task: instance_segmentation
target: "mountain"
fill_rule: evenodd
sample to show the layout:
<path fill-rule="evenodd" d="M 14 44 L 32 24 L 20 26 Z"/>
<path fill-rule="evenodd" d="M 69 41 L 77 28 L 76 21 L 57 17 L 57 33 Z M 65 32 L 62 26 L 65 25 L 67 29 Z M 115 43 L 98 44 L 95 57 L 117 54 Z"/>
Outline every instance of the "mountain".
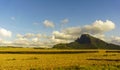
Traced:
<path fill-rule="evenodd" d="M 53 48 L 64 49 L 118 49 L 116 50 L 120 49 L 120 46 L 114 44 L 108 43 L 104 41 L 94 37 L 88 34 L 82 34 L 80 38 L 76 39 L 75 41 L 70 43 L 64 44 L 60 43 L 62 44 L 57 44 L 53 46 Z"/>

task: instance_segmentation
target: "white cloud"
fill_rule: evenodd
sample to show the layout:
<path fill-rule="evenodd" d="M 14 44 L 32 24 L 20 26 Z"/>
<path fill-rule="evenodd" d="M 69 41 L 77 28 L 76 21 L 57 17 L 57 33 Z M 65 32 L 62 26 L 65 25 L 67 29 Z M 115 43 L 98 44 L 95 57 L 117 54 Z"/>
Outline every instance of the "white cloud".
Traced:
<path fill-rule="evenodd" d="M 96 20 L 93 24 L 89 25 L 86 25 L 82 27 L 78 26 L 79 27 L 70 27 L 62 30 L 61 32 L 67 35 L 71 35 L 75 37 L 78 37 L 82 34 L 86 33 L 91 34 L 97 37 L 101 37 L 101 38 L 105 36 L 103 35 L 104 33 L 114 29 L 115 28 L 115 24 L 111 21 L 107 20 L 104 22 L 100 20 Z"/>
<path fill-rule="evenodd" d="M 62 20 L 61 23 L 63 24 L 67 24 L 69 21 L 70 20 L 66 18 Z"/>
<path fill-rule="evenodd" d="M 35 37 L 37 38 L 32 38 L 33 43 L 34 42 L 38 42 L 39 40 L 39 38 Z"/>
<path fill-rule="evenodd" d="M 110 42 L 115 44 L 120 45 L 120 36 L 113 36 L 110 38 Z"/>
<path fill-rule="evenodd" d="M 13 42 L 11 41 L 4 40 L 11 37 L 12 36 L 12 32 L 6 29 L 2 28 L 0 28 L 0 46 L 7 46 L 11 44 Z"/>
<path fill-rule="evenodd" d="M 0 36 L 3 37 L 11 37 L 12 36 L 12 32 L 3 28 L 0 28 Z"/>
<path fill-rule="evenodd" d="M 28 33 L 21 35 L 23 34 L 18 34 L 16 35 L 16 39 L 11 42 L 10 42 L 6 41 L 6 44 L 9 43 L 9 44 L 11 43 L 11 45 L 25 47 L 50 47 L 54 45 L 54 44 L 61 43 L 68 43 L 73 41 L 79 37 L 82 35 L 80 34 L 87 33 L 93 35 L 93 36 L 101 39 L 106 41 L 106 38 L 104 33 L 105 33 L 114 29 L 115 27 L 115 23 L 111 22 L 113 21 L 107 20 L 105 21 L 97 20 L 95 22 L 89 25 L 86 25 L 82 27 L 79 26 L 75 27 L 70 27 L 63 29 L 60 31 L 54 31 L 53 30 L 52 35 L 40 34 L 41 33 L 36 34 L 32 33 Z M 2 28 L 0 30 L 0 36 L 9 37 L 11 37 L 12 34 L 13 33 L 7 30 Z M 116 44 L 120 44 L 120 37 L 112 37 L 110 41 Z M 45 19 L 44 24 L 47 27 L 54 27 L 54 23 L 50 21 L 46 20 Z M 5 42 L 4 40 L 0 39 L 0 42 L 5 44 L 4 42 Z"/>
<path fill-rule="evenodd" d="M 68 42 L 74 41 L 75 39 L 81 36 L 81 34 L 88 33 L 86 34 L 91 34 L 93 36 L 101 39 L 105 41 L 106 41 L 105 38 L 105 37 L 104 33 L 114 29 L 115 28 L 115 24 L 111 21 L 107 20 L 105 22 L 100 20 L 96 20 L 95 22 L 90 25 L 86 25 L 82 27 L 78 26 L 79 27 L 71 27 L 64 29 L 60 31 L 54 31 L 53 34 L 55 40 L 58 41 L 59 38 L 59 42 L 61 40 L 66 40 Z"/>
<path fill-rule="evenodd" d="M 12 41 L 11 45 L 13 46 L 24 47 L 50 47 L 55 44 L 51 43 L 51 38 L 53 37 L 49 36 L 48 36 L 44 34 L 38 34 L 40 33 L 37 34 L 31 33 L 27 33 L 23 35 L 22 34 L 18 34 L 16 35 L 16 39 Z"/>
<path fill-rule="evenodd" d="M 94 34 L 96 35 L 91 35 L 93 36 L 100 39 L 104 41 L 107 41 L 105 35 L 103 34 Z"/>
<path fill-rule="evenodd" d="M 52 36 L 47 36 L 46 34 L 42 34 L 38 33 L 38 34 L 31 33 L 27 33 L 23 35 L 21 34 L 17 34 L 16 37 L 19 38 L 24 38 L 28 39 L 37 38 L 50 38 Z"/>
<path fill-rule="evenodd" d="M 38 38 L 39 38 L 43 35 L 39 34 L 34 35 Z"/>
<path fill-rule="evenodd" d="M 11 45 L 12 42 L 10 41 L 2 40 L 1 38 L 0 42 L 0 46 L 7 46 Z"/>
<path fill-rule="evenodd" d="M 36 35 L 32 33 L 28 33 L 23 36 L 25 38 L 31 38 L 35 36 Z"/>
<path fill-rule="evenodd" d="M 44 20 L 43 24 L 47 27 L 55 28 L 53 27 L 55 26 L 53 22 L 48 20 Z"/>
<path fill-rule="evenodd" d="M 62 39 L 65 40 L 63 39 L 67 40 L 71 40 L 75 38 L 71 35 L 68 35 L 64 33 L 56 31 L 53 31 L 53 36 L 54 34 L 55 39 Z"/>
<path fill-rule="evenodd" d="M 20 34 L 17 34 L 16 37 L 18 38 L 22 38 L 24 36 Z"/>
<path fill-rule="evenodd" d="M 18 38 L 14 40 L 12 44 L 16 46 L 22 46 L 20 47 L 24 46 L 28 46 L 29 44 L 29 40 L 25 38 Z"/>
<path fill-rule="evenodd" d="M 68 43 L 72 41 L 69 40 L 56 38 L 53 36 L 53 38 L 51 40 L 52 45 L 54 45 L 60 43 Z"/>
<path fill-rule="evenodd" d="M 81 28 L 79 27 L 68 27 L 70 28 L 63 29 L 61 32 L 69 35 L 75 36 L 77 36 L 75 37 L 80 36 L 81 32 Z"/>
<path fill-rule="evenodd" d="M 85 25 L 82 29 L 82 33 L 87 33 L 94 34 L 98 34 L 106 32 L 114 29 L 115 28 L 115 24 L 111 21 L 110 20 L 106 20 L 105 22 L 100 20 L 96 20 L 92 25 Z"/>

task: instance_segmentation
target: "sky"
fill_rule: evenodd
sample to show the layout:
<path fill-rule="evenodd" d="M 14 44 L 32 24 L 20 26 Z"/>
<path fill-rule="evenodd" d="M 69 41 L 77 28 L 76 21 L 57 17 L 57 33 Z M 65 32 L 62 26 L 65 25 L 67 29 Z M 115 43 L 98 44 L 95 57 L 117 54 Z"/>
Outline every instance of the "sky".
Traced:
<path fill-rule="evenodd" d="M 81 34 L 87 33 L 93 36 L 101 39 L 110 43 L 112 43 L 120 45 L 120 31 L 119 33 L 120 27 L 120 13 L 119 15 L 120 9 L 120 0 L 0 0 L 0 45 L 28 47 L 51 47 L 55 44 L 60 43 L 68 43 L 73 41 L 79 37 L 81 36 Z"/>

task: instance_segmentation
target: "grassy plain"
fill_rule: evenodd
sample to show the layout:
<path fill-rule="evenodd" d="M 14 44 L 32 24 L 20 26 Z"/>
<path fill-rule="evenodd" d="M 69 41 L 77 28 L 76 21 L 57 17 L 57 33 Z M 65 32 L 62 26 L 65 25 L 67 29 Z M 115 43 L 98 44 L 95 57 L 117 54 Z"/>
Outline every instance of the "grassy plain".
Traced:
<path fill-rule="evenodd" d="M 106 50 L 63 50 L 51 49 L 41 49 L 25 48 L 0 48 L 0 70 L 120 70 L 120 53 L 118 52 L 107 52 L 106 54 Z M 21 54 L 15 53 L 17 54 L 5 53 L 1 53 L 2 51 L 6 52 L 9 51 L 14 52 L 12 51 L 16 52 L 18 51 L 22 52 L 26 51 L 27 52 L 42 52 L 40 51 L 45 52 L 49 52 L 49 53 L 44 53 L 40 54 L 41 53 L 35 54 L 31 54 L 33 53 L 29 54 L 25 53 L 26 54 L 20 53 Z M 79 53 L 81 52 L 75 53 L 61 53 L 53 54 L 56 53 L 58 50 L 58 52 L 65 51 L 63 52 L 69 51 L 73 52 L 80 51 L 88 51 L 90 52 L 84 53 Z M 93 52 L 91 53 L 90 51 L 99 51 L 97 52 Z M 113 50 L 107 50 L 107 51 L 111 51 Z M 119 50 L 115 50 L 113 51 L 118 51 Z M 54 53 L 50 53 L 50 52 L 52 52 Z"/>

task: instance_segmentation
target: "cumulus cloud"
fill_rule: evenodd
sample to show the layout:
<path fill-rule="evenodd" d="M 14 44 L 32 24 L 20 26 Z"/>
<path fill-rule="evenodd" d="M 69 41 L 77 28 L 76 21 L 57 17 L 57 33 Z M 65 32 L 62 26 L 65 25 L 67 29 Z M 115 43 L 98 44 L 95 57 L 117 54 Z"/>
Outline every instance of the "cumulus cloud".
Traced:
<path fill-rule="evenodd" d="M 29 45 L 29 40 L 25 38 L 18 38 L 13 41 L 13 45 L 17 45 L 21 46 L 25 45 L 23 46 Z"/>
<path fill-rule="evenodd" d="M 105 35 L 103 34 L 94 34 L 96 35 L 91 35 L 93 36 L 100 39 L 104 41 L 107 41 Z"/>
<path fill-rule="evenodd" d="M 6 46 L 11 45 L 12 42 L 11 41 L 7 41 L 2 39 L 0 39 L 0 46 Z"/>
<path fill-rule="evenodd" d="M 62 39 L 65 40 L 63 39 L 68 40 L 72 40 L 74 37 L 71 35 L 63 33 L 58 31 L 54 31 L 53 34 L 56 40 L 57 39 Z"/>
<path fill-rule="evenodd" d="M 79 27 L 72 27 L 66 28 L 60 31 L 55 31 L 54 30 L 53 35 L 56 41 L 57 40 L 59 39 L 60 40 L 65 40 L 70 42 L 75 40 L 76 39 L 82 35 L 80 34 L 82 34 L 86 33 L 98 38 L 102 39 L 102 40 L 106 41 L 105 38 L 105 37 L 104 33 L 112 30 L 115 28 L 115 24 L 111 21 L 110 20 L 106 20 L 105 22 L 100 20 L 96 20 L 95 22 L 90 25 L 86 25 L 82 27 L 78 26 Z"/>
<path fill-rule="evenodd" d="M 0 36 L 3 37 L 11 37 L 12 36 L 12 32 L 3 28 L 0 28 Z"/>
<path fill-rule="evenodd" d="M 39 46 L 39 47 L 41 46 L 37 44 L 39 43 L 37 41 L 39 40 L 36 38 L 26 37 L 26 38 L 22 36 L 21 36 L 19 37 L 18 37 L 14 40 L 13 41 L 11 45 L 21 47 L 36 47 Z M 37 46 L 35 46 L 35 45 L 36 45 Z"/>
<path fill-rule="evenodd" d="M 42 34 L 38 33 L 38 34 L 31 33 L 27 33 L 25 34 L 21 35 L 23 34 L 17 34 L 16 37 L 19 38 L 24 38 L 28 39 L 37 38 L 50 38 L 52 36 L 47 36 L 46 34 Z"/>
<path fill-rule="evenodd" d="M 54 44 L 52 42 L 51 44 L 52 40 L 52 36 L 48 36 L 44 34 L 38 34 L 40 33 L 37 34 L 31 33 L 27 33 L 25 34 L 21 35 L 23 34 L 18 34 L 16 35 L 16 39 L 12 41 L 11 45 L 15 46 L 24 47 L 50 47 Z"/>
<path fill-rule="evenodd" d="M 20 34 L 17 34 L 16 37 L 18 38 L 22 38 L 24 36 Z"/>
<path fill-rule="evenodd" d="M 51 40 L 50 40 L 53 46 L 54 45 L 60 43 L 68 43 L 72 41 L 69 40 L 57 38 L 56 39 L 54 35 Z"/>
<path fill-rule="evenodd" d="M 55 26 L 53 22 L 48 20 L 44 20 L 43 24 L 47 27 L 55 28 L 53 27 Z"/>
<path fill-rule="evenodd" d="M 12 36 L 12 32 L 6 29 L 2 28 L 0 28 L 0 46 L 7 46 L 11 44 L 11 41 L 4 40 L 11 37 Z"/>
<path fill-rule="evenodd" d="M 78 26 L 79 27 L 70 27 L 62 30 L 61 32 L 69 35 L 76 36 L 78 37 L 79 36 L 82 34 L 86 33 L 98 36 L 98 35 L 101 36 L 99 35 L 104 36 L 101 34 L 105 34 L 103 33 L 113 30 L 115 28 L 115 24 L 111 21 L 107 20 L 105 22 L 100 20 L 96 20 L 95 22 L 90 25 L 86 25 L 82 27 Z"/>
<path fill-rule="evenodd" d="M 71 28 L 67 28 L 60 31 L 53 31 L 52 35 L 53 33 L 52 41 L 55 43 L 68 43 L 73 41 L 79 37 L 80 37 L 81 32 L 81 28 L 79 27 L 69 27 Z"/>
<path fill-rule="evenodd" d="M 63 33 L 74 36 L 79 36 L 81 33 L 81 27 L 68 27 L 70 28 L 66 28 L 61 31 Z"/>
<path fill-rule="evenodd" d="M 98 34 L 106 32 L 114 29 L 115 28 L 115 24 L 111 21 L 110 20 L 106 20 L 105 22 L 100 20 L 96 20 L 92 25 L 85 25 L 82 29 L 82 33 L 87 33 L 94 34 Z"/>
<path fill-rule="evenodd" d="M 42 37 L 42 35 L 38 33 L 39 34 L 34 35 L 38 38 Z"/>
<path fill-rule="evenodd" d="M 39 38 L 35 37 L 36 38 L 32 38 L 33 43 L 34 42 L 38 42 L 39 40 Z"/>
<path fill-rule="evenodd" d="M 110 39 L 110 43 L 114 43 L 115 44 L 120 45 L 120 36 L 112 36 Z"/>
<path fill-rule="evenodd" d="M 33 33 L 28 33 L 23 36 L 25 38 L 31 38 L 35 36 Z"/>
<path fill-rule="evenodd" d="M 104 33 L 105 33 L 114 29 L 115 27 L 115 23 L 111 22 L 113 21 L 107 20 L 105 21 L 97 20 L 91 24 L 87 25 L 81 27 L 81 26 L 74 27 L 70 27 L 63 29 L 60 31 L 54 31 L 53 30 L 52 35 L 41 34 L 37 33 L 39 34 L 30 33 L 22 34 L 18 34 L 17 33 L 16 38 L 13 42 L 12 40 L 12 45 L 19 46 L 36 47 L 51 47 L 55 44 L 60 43 L 68 43 L 73 41 L 79 37 L 82 35 L 80 34 L 88 33 L 86 34 L 91 34 L 93 36 L 101 39 L 105 41 L 106 41 L 106 38 Z M 9 31 L 5 29 L 1 28 L 0 30 L 0 34 L 1 36 L 10 37 L 12 33 Z M 120 44 L 120 37 L 112 37 L 110 41 L 116 44 Z M 45 19 L 44 24 L 47 27 L 54 27 L 54 23 L 50 21 L 46 20 Z M 65 23 L 69 21 L 68 20 L 64 20 Z M 3 42 L 1 39 L 0 42 Z"/>

